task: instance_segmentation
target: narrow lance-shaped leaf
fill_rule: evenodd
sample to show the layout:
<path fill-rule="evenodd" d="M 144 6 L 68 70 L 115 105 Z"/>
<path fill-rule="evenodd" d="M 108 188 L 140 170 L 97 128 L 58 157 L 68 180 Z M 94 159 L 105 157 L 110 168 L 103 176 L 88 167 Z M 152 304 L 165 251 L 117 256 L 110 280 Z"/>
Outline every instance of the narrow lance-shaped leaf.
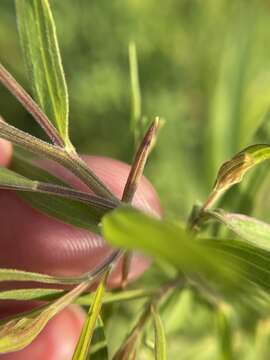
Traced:
<path fill-rule="evenodd" d="M 221 167 L 218 173 L 214 188 L 207 200 L 203 206 L 203 210 L 208 208 L 227 190 L 232 186 L 240 182 L 245 174 L 249 170 L 254 166 L 266 160 L 270 159 L 270 145 L 264 144 L 255 144 L 257 145 L 252 145 L 237 154 L 230 160 L 224 163 Z"/>
<path fill-rule="evenodd" d="M 0 326 L 0 353 L 6 353 L 16 351 L 22 349 L 31 343 L 39 334 L 51 318 L 53 317 L 76 299 L 89 285 L 87 282 L 84 282 L 79 285 L 62 297 L 49 305 L 35 316 L 26 316 L 16 319 L 11 320 Z"/>
<path fill-rule="evenodd" d="M 52 301 L 60 297 L 67 292 L 65 290 L 44 288 L 38 288 L 33 288 L 27 289 L 16 289 L 12 290 L 0 291 L 0 300 L 19 300 L 23 301 L 28 300 Z M 137 289 L 133 290 L 130 290 L 114 292 L 107 292 L 104 296 L 103 300 L 103 304 L 109 304 L 122 302 L 140 299 L 147 298 L 156 294 L 157 290 L 155 289 Z M 85 306 L 90 305 L 93 301 L 93 293 L 89 294 L 84 294 L 79 297 L 76 301 L 77 304 Z"/>
<path fill-rule="evenodd" d="M 13 269 L 2 269 L 4 268 L 0 269 L 0 282 L 7 281 L 11 281 L 30 282 L 34 282 L 45 283 L 56 284 L 61 283 L 58 278 L 58 277 L 48 275 L 37 273 Z"/>
<path fill-rule="evenodd" d="M 102 300 L 105 292 L 107 277 L 110 271 L 107 271 L 100 282 L 95 294 L 93 301 L 90 307 L 88 315 L 83 327 L 80 337 L 73 355 L 73 360 L 85 360 L 89 358 L 90 346 L 92 338 L 95 328 L 97 320 L 99 316 L 102 304 Z"/>
<path fill-rule="evenodd" d="M 47 214 L 55 216 L 60 219 L 79 226 L 83 225 L 88 229 L 97 231 L 97 227 L 102 217 L 106 212 L 115 208 L 114 204 L 104 199 L 61 185 L 31 180 L 8 169 L 4 168 L 0 168 L 0 189 L 6 189 L 29 193 L 25 197 L 29 200 L 32 205 Z M 34 195 L 30 195 L 31 192 L 37 193 Z"/>
<path fill-rule="evenodd" d="M 154 321 L 155 335 L 155 359 L 158 360 L 166 360 L 167 358 L 167 350 L 165 333 L 160 315 L 159 315 L 154 306 L 152 306 L 151 310 L 153 317 Z"/>
<path fill-rule="evenodd" d="M 270 251 L 270 225 L 264 222 L 249 216 L 244 215 L 235 213 L 229 213 L 222 210 L 216 210 L 207 212 L 208 215 L 222 223 L 226 226 L 232 231 L 239 236 L 244 240 L 260 248 Z"/>
<path fill-rule="evenodd" d="M 54 21 L 48 0 L 16 0 L 16 11 L 19 33 L 24 57 L 35 98 L 43 110 L 47 115 L 59 132 L 66 145 L 70 146 L 68 135 L 68 95 L 57 38 Z"/>

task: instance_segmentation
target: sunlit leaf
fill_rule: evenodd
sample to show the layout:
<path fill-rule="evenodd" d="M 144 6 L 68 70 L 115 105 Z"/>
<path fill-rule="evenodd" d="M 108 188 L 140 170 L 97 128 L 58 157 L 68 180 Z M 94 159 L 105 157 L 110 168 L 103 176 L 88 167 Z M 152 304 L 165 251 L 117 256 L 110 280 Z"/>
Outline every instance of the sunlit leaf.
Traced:
<path fill-rule="evenodd" d="M 270 145 L 264 144 L 256 144 L 248 147 L 237 154 L 230 160 L 225 162 L 221 167 L 218 173 L 214 187 L 212 192 L 205 203 L 204 208 L 206 208 L 213 204 L 216 199 L 228 189 L 235 184 L 241 182 L 245 173 L 256 165 L 266 160 L 270 159 Z"/>
<path fill-rule="evenodd" d="M 240 214 L 234 213 L 229 213 L 222 210 L 208 212 L 210 213 L 208 214 L 225 225 L 236 234 L 245 240 L 254 245 L 264 249 L 270 252 L 270 225 L 255 218 Z"/>
<path fill-rule="evenodd" d="M 36 100 L 57 129 L 65 143 L 69 146 L 68 133 L 68 95 L 56 33 L 54 21 L 50 8 L 48 0 L 16 0 L 16 10 L 18 27 L 23 53 L 27 67 L 28 73 Z"/>
<path fill-rule="evenodd" d="M 105 292 L 107 276 L 108 276 L 108 272 L 106 272 L 99 284 L 94 296 L 93 301 L 90 307 L 88 315 L 81 332 L 80 337 L 73 355 L 73 360 L 84 360 L 89 359 L 90 355 L 90 350 L 91 342 L 95 329 L 96 325 L 100 312 L 102 304 L 103 297 Z"/>
<path fill-rule="evenodd" d="M 80 284 L 68 293 L 54 302 L 38 313 L 34 316 L 26 316 L 16 319 L 11 320 L 0 326 L 0 353 L 4 353 L 16 351 L 21 349 L 25 347 L 31 343 L 39 334 L 43 329 L 50 319 L 62 310 L 68 305 L 82 292 L 89 286 L 86 282 Z"/>
<path fill-rule="evenodd" d="M 167 358 L 167 353 L 166 338 L 165 333 L 162 322 L 160 316 L 154 307 L 151 308 L 151 309 L 154 321 L 155 333 L 155 359 L 158 360 L 166 360 Z"/>

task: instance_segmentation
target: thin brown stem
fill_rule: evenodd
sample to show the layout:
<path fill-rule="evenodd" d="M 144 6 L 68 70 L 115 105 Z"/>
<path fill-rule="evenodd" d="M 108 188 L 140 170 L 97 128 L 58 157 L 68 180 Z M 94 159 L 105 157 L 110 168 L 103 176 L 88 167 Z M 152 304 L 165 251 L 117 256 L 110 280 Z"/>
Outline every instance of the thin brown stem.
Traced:
<path fill-rule="evenodd" d="M 155 305 L 160 301 L 171 291 L 177 287 L 180 283 L 179 279 L 176 279 L 162 287 L 154 294 L 146 304 L 144 310 L 139 318 L 137 322 L 126 338 L 122 345 L 113 357 L 113 360 L 127 359 L 126 356 L 133 352 L 135 348 L 140 334 L 143 329 L 148 321 L 151 315 L 151 310 L 154 304 Z M 185 279 L 183 284 L 180 285 L 184 286 L 186 282 Z"/>
<path fill-rule="evenodd" d="M 15 79 L 4 67 L 1 63 L 0 66 L 0 81 L 16 98 L 34 118 L 50 138 L 54 144 L 59 146 L 64 147 L 65 145 L 61 137 L 56 129 L 52 124 L 48 118 L 40 108 L 38 105 L 32 98 Z"/>
<path fill-rule="evenodd" d="M 160 126 L 160 121 L 157 117 L 152 123 L 149 128 L 144 137 L 137 151 L 126 183 L 122 197 L 122 201 L 127 203 L 131 203 L 140 181 L 144 170 L 145 165 L 152 148 L 155 141 L 157 132 Z"/>
<path fill-rule="evenodd" d="M 153 147 L 154 143 L 156 139 L 157 132 L 160 126 L 160 121 L 157 117 L 151 124 L 144 137 L 136 153 L 125 187 L 123 192 L 122 201 L 127 203 L 131 203 L 135 194 L 139 184 L 149 155 Z M 132 252 L 126 251 L 123 256 L 122 277 L 122 289 L 126 286 L 131 263 L 132 257 Z"/>

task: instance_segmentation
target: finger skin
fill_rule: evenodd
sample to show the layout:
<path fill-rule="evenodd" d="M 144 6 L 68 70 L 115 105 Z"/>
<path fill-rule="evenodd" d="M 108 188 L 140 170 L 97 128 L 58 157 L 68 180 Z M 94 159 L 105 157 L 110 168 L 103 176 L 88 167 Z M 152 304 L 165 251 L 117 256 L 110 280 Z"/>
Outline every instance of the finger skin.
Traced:
<path fill-rule="evenodd" d="M 75 349 L 85 317 L 83 310 L 78 306 L 72 305 L 67 308 L 51 319 L 47 325 L 41 333 L 30 345 L 19 351 L 7 354 L 1 355 L 0 359 L 3 360 L 70 360 Z"/>
<path fill-rule="evenodd" d="M 11 143 L 3 139 L 0 139 L 0 166 L 8 166 L 11 160 L 12 152 L 12 147 Z"/>
<path fill-rule="evenodd" d="M 48 216 L 43 215 L 38 211 L 30 207 L 13 192 L 0 190 L 0 217 L 1 239 L 0 266 L 59 275 L 73 275 L 88 271 L 99 263 L 111 250 L 102 238 L 96 235 L 63 223 Z M 43 331 L 31 345 L 20 351 L 11 354 L 1 355 L 1 359 L 14 360 L 27 359 L 56 360 L 67 360 L 71 359 L 82 325 L 84 316 L 79 309 L 73 306 L 64 310 L 50 321 Z M 85 159 L 90 168 L 96 173 L 117 196 L 121 198 L 130 167 L 118 161 L 102 157 L 86 156 Z M 141 183 L 135 196 L 133 205 L 156 216 L 161 215 L 161 208 L 159 200 L 152 186 L 146 179 L 142 179 Z M 46 167 L 70 184 L 80 189 L 87 190 L 83 184 L 62 168 L 50 162 L 46 162 Z M 34 305 L 25 302 L 7 301 L 0 306 L 0 315 L 5 315 L 20 311 Z M 130 280 L 143 273 L 148 266 L 149 262 L 141 257 L 134 255 L 131 267 Z M 119 286 L 121 279 L 121 261 L 116 267 L 110 279 L 110 286 Z M 10 154 L 2 159 L 2 165 L 7 165 L 10 160 Z"/>

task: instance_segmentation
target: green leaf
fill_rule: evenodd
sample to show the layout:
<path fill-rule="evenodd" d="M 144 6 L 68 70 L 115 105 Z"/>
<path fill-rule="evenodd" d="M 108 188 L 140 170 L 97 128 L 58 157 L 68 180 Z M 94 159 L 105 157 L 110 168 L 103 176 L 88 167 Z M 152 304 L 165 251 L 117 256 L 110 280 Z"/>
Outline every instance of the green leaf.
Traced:
<path fill-rule="evenodd" d="M 16 351 L 22 349 L 31 343 L 39 334 L 43 329 L 50 319 L 62 310 L 68 305 L 73 302 L 76 297 L 88 287 L 88 283 L 84 282 L 79 285 L 62 297 L 46 307 L 46 308 L 34 315 L 26 315 L 20 318 L 14 319 L 7 322 L 0 326 L 0 353 L 6 353 Z"/>
<path fill-rule="evenodd" d="M 207 200 L 203 207 L 205 209 L 209 207 L 215 201 L 227 190 L 235 184 L 241 182 L 245 173 L 256 165 L 266 160 L 270 160 L 270 145 L 264 144 L 256 144 L 248 147 L 237 154 L 230 160 L 225 162 L 221 167 L 218 173 L 215 184 L 213 190 Z"/>
<path fill-rule="evenodd" d="M 33 194 L 25 192 L 21 192 L 18 194 L 30 204 L 30 205 L 46 214 L 47 214 L 72 225 L 92 231 L 97 231 L 97 226 L 103 215 L 107 212 L 106 207 L 98 206 L 73 199 L 46 194 L 37 193 Z M 41 182 L 50 183 L 62 186 L 67 186 L 65 183 L 39 167 L 17 154 L 13 158 L 11 166 L 12 169 L 28 178 L 32 178 Z M 0 171 L 1 174 L 2 169 Z"/>
<path fill-rule="evenodd" d="M 103 222 L 103 234 L 107 241 L 112 245 L 126 248 L 130 250 L 141 250 L 148 254 L 157 258 L 165 260 L 179 270 L 186 274 L 196 282 L 203 283 L 209 287 L 225 295 L 232 294 L 234 299 L 239 294 L 244 301 L 250 301 L 249 296 L 246 296 L 247 292 L 253 292 L 255 287 L 260 291 L 262 297 L 262 291 L 270 292 L 270 255 L 269 251 L 239 240 L 221 239 L 208 239 L 194 238 L 180 227 L 174 223 L 154 219 L 139 212 L 133 209 L 122 208 L 115 211 L 110 214 L 105 216 Z"/>
<path fill-rule="evenodd" d="M 37 181 L 33 181 L 22 176 L 6 168 L 1 167 L 0 170 L 0 188 L 13 189 L 27 189 L 30 191 L 36 191 L 38 183 Z"/>
<path fill-rule="evenodd" d="M 0 291 L 0 300 L 30 300 L 51 301 L 56 299 L 62 296 L 67 291 L 58 289 L 34 288 L 29 289 L 16 289 L 12 290 Z M 112 292 L 108 292 L 104 295 L 103 302 L 104 304 L 119 303 L 119 302 L 135 300 L 150 297 L 156 293 L 156 289 L 134 289 L 136 290 L 131 290 Z M 93 294 L 82 294 L 76 301 L 77 304 L 84 306 L 90 305 L 93 301 Z"/>
<path fill-rule="evenodd" d="M 228 213 L 222 210 L 218 210 L 209 212 L 207 213 L 212 217 L 225 225 L 232 231 L 239 236 L 248 242 L 258 247 L 266 250 L 270 252 L 270 225 L 255 218 L 240 214 L 234 213 Z"/>
<path fill-rule="evenodd" d="M 167 358 L 167 350 L 165 333 L 162 322 L 160 316 L 154 307 L 151 308 L 151 309 L 154 321 L 155 333 L 155 359 L 158 360 L 166 360 Z"/>
<path fill-rule="evenodd" d="M 30 282 L 28 281 L 35 282 L 53 284 L 57 284 L 61 283 L 60 278 L 58 277 L 43 274 L 13 269 L 2 269 L 4 268 L 0 269 L 0 282 L 7 281 L 11 281 Z"/>
<path fill-rule="evenodd" d="M 84 360 L 89 359 L 90 355 L 90 346 L 96 325 L 100 312 L 102 304 L 103 297 L 105 292 L 107 277 L 110 272 L 107 271 L 100 282 L 95 294 L 93 301 L 90 307 L 88 315 L 81 332 L 80 337 L 73 355 L 73 360 Z"/>
<path fill-rule="evenodd" d="M 0 300 L 14 300 L 25 301 L 29 300 L 46 301 L 51 301 L 57 299 L 67 292 L 65 290 L 45 288 L 31 288 L 29 289 L 18 289 L 3 291 L 0 292 Z"/>
<path fill-rule="evenodd" d="M 231 272 L 230 268 L 227 268 L 223 260 L 223 256 L 217 253 L 201 242 L 195 239 L 177 224 L 166 221 L 162 221 L 155 219 L 143 214 L 132 208 L 123 208 L 112 212 L 111 214 L 105 216 L 103 220 L 103 234 L 106 240 L 113 246 L 122 247 L 132 250 L 142 250 L 148 254 L 155 257 L 166 261 L 181 271 L 189 273 L 199 272 L 206 274 L 213 274 L 221 276 L 223 279 L 228 278 L 231 282 L 236 280 L 235 274 Z"/>
<path fill-rule="evenodd" d="M 38 103 L 59 132 L 66 145 L 70 145 L 68 135 L 68 95 L 57 38 L 55 25 L 48 0 L 16 0 L 16 13 L 21 44 L 28 72 L 35 98 Z"/>

